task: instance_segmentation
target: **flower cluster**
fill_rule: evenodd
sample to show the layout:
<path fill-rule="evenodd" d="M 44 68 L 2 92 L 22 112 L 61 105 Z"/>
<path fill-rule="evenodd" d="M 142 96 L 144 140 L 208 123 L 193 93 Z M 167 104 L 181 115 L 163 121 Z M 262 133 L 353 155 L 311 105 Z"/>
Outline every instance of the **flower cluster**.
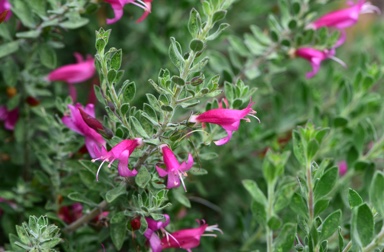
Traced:
<path fill-rule="evenodd" d="M 334 46 L 330 49 L 320 50 L 313 48 L 308 47 L 298 48 L 295 52 L 295 56 L 300 57 L 310 62 L 312 67 L 312 71 L 307 73 L 306 76 L 307 78 L 311 78 L 316 75 L 320 68 L 321 62 L 326 59 L 332 59 L 344 66 L 346 66 L 342 61 L 335 57 L 335 49 L 340 46 L 345 42 L 346 38 L 346 34 L 345 29 L 352 26 L 356 24 L 361 14 L 372 13 L 380 13 L 379 8 L 364 0 L 359 0 L 355 3 L 349 1 L 350 7 L 328 13 L 308 25 L 307 28 L 312 29 L 318 29 L 322 27 L 328 27 L 326 28 L 334 29 L 340 32 L 340 36 L 338 40 Z"/>

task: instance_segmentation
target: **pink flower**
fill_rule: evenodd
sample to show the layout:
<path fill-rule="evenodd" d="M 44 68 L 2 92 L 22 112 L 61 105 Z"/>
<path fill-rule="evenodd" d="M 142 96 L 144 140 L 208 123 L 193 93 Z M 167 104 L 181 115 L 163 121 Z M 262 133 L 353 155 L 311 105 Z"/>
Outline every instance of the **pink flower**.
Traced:
<path fill-rule="evenodd" d="M 233 109 L 226 109 L 220 108 L 207 111 L 199 115 L 198 116 L 194 115 L 190 117 L 189 122 L 204 123 L 210 123 L 220 125 L 227 132 L 227 136 L 221 139 L 214 142 L 217 145 L 222 145 L 227 143 L 231 139 L 233 131 L 237 131 L 240 125 L 240 120 L 244 120 L 250 122 L 249 118 L 244 118 L 247 116 L 252 116 L 258 119 L 257 117 L 253 116 L 256 112 L 250 107 L 255 103 L 250 102 L 246 108 L 241 110 Z"/>
<path fill-rule="evenodd" d="M 103 148 L 104 148 L 106 142 L 100 134 L 93 129 L 87 125 L 83 118 L 79 109 L 83 109 L 84 112 L 93 118 L 95 115 L 94 108 L 94 104 L 88 104 L 84 109 L 81 104 L 77 103 L 75 106 L 71 105 L 67 105 L 70 111 L 70 114 L 63 117 L 62 122 L 69 128 L 79 134 L 85 136 L 85 144 L 90 155 L 93 158 L 99 157 Z"/>
<path fill-rule="evenodd" d="M 169 224 L 170 220 L 170 219 L 169 215 L 165 214 L 164 215 L 165 221 L 156 221 L 151 218 L 147 217 L 145 218 L 147 222 L 148 226 L 147 230 L 145 231 L 144 235 L 147 239 L 151 248 L 152 252 L 161 252 L 162 250 L 161 242 L 159 237 L 158 236 L 155 232 L 158 230 L 162 230 L 163 231 L 165 227 Z"/>
<path fill-rule="evenodd" d="M 156 165 L 157 173 L 158 171 L 160 177 L 163 177 L 168 176 L 167 187 L 168 189 L 180 186 L 180 181 L 181 179 L 185 192 L 186 190 L 185 185 L 183 181 L 183 176 L 187 176 L 186 171 L 187 171 L 192 167 L 194 162 L 191 154 L 188 155 L 188 159 L 187 162 L 184 162 L 180 165 L 176 157 L 170 148 L 166 145 L 161 145 L 160 147 L 163 155 L 163 159 L 166 167 L 166 170 L 163 169 L 157 166 Z"/>
<path fill-rule="evenodd" d="M 364 0 L 358 0 L 357 4 L 350 3 L 350 7 L 343 9 L 331 12 L 321 17 L 312 23 L 308 25 L 308 28 L 317 29 L 323 27 L 334 28 L 340 30 L 341 34 L 339 40 L 336 42 L 335 47 L 342 45 L 346 39 L 346 35 L 344 29 L 352 26 L 356 24 L 358 20 L 360 14 L 371 13 L 381 13 L 379 8 Z"/>
<path fill-rule="evenodd" d="M 6 21 L 11 17 L 12 13 L 10 10 L 11 8 L 11 4 L 7 1 L 9 0 L 0 0 L 0 23 L 4 21 Z"/>
<path fill-rule="evenodd" d="M 9 111 L 6 107 L 7 106 L 0 106 L 0 121 L 3 121 L 4 123 L 4 127 L 8 130 L 14 130 L 14 128 L 17 122 L 19 116 L 19 112 L 18 108 L 16 108 L 12 110 Z"/>
<path fill-rule="evenodd" d="M 364 0 L 358 0 L 357 4 L 350 3 L 351 6 L 347 8 L 331 12 L 321 17 L 309 25 L 310 28 L 317 29 L 321 27 L 326 27 L 340 29 L 344 29 L 354 25 L 358 20 L 360 14 L 380 12 L 379 8 Z"/>
<path fill-rule="evenodd" d="M 61 81 L 65 82 L 69 84 L 70 94 L 74 102 L 76 99 L 76 89 L 72 84 L 80 83 L 85 81 L 91 78 L 95 73 L 96 69 L 94 63 L 94 58 L 88 54 L 87 59 L 83 59 L 80 53 L 73 53 L 78 63 L 74 64 L 65 65 L 56 69 L 49 73 L 48 78 L 49 81 Z"/>
<path fill-rule="evenodd" d="M 201 236 L 211 236 L 216 237 L 216 234 L 205 234 L 206 230 L 208 232 L 218 231 L 222 233 L 222 231 L 216 226 L 218 225 L 209 226 L 203 222 L 203 224 L 199 226 L 201 227 L 189 229 L 185 229 L 174 232 L 165 237 L 161 238 L 161 245 L 163 249 L 172 248 L 181 248 L 186 250 L 190 252 L 192 248 L 199 246 L 200 242 Z"/>
<path fill-rule="evenodd" d="M 341 161 L 338 163 L 339 173 L 340 176 L 344 176 L 346 173 L 348 169 L 348 168 L 347 164 L 345 160 L 344 160 L 342 161 Z"/>
<path fill-rule="evenodd" d="M 144 20 L 148 15 L 151 11 L 151 4 L 152 0 L 105 0 L 105 2 L 109 3 L 111 6 L 114 12 L 115 17 L 112 19 L 107 19 L 106 22 L 108 24 L 112 24 L 120 20 L 123 15 L 123 11 L 124 5 L 129 4 L 133 4 L 141 8 L 145 11 L 143 15 L 136 22 L 140 22 Z"/>
<path fill-rule="evenodd" d="M 92 160 L 93 163 L 97 160 L 103 160 L 101 164 L 98 169 L 96 176 L 98 182 L 98 175 L 101 168 L 105 161 L 109 163 L 108 167 L 111 167 L 112 163 L 116 160 L 118 160 L 118 172 L 120 176 L 125 177 L 131 177 L 136 176 L 137 172 L 136 170 L 130 170 L 128 167 L 129 157 L 136 148 L 142 146 L 143 142 L 142 138 L 136 138 L 132 140 L 123 140 L 112 148 L 109 152 L 103 146 L 102 149 L 101 156 Z"/>
<path fill-rule="evenodd" d="M 339 63 L 343 66 L 346 67 L 345 63 L 339 59 L 335 57 L 334 58 L 335 51 L 334 49 L 321 51 L 313 48 L 309 48 L 303 47 L 304 48 L 300 48 L 295 51 L 295 55 L 304 59 L 310 62 L 312 67 L 312 71 L 306 74 L 306 78 L 311 78 L 316 75 L 320 68 L 321 62 L 326 59 L 332 59 Z"/>
<path fill-rule="evenodd" d="M 64 222 L 68 224 L 73 222 L 82 217 L 82 212 L 83 208 L 82 204 L 78 203 L 74 203 L 74 204 L 68 206 L 64 206 L 59 209 L 59 213 L 58 214 L 59 218 L 63 220 Z"/>

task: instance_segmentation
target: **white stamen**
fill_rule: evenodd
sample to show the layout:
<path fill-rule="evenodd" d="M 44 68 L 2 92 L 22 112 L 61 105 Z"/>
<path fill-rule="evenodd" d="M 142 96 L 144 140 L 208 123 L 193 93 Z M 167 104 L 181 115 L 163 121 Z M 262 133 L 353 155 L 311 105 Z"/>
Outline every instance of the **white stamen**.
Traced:
<path fill-rule="evenodd" d="M 177 239 L 164 229 L 161 230 L 164 232 L 167 239 L 168 245 L 169 243 L 169 237 L 171 237 L 179 246 L 180 247 L 181 246 L 179 242 L 178 243 Z"/>
<path fill-rule="evenodd" d="M 256 116 L 252 114 L 248 114 L 248 116 L 250 116 L 258 120 L 259 123 L 261 123 L 260 119 Z"/>
<path fill-rule="evenodd" d="M 360 12 L 360 14 L 374 13 L 381 14 L 381 10 L 376 6 L 371 4 L 372 3 L 366 2 L 368 3 L 363 4 L 362 8 Z"/>
<path fill-rule="evenodd" d="M 98 160 L 105 159 L 103 158 L 105 157 L 101 156 L 98 158 L 92 159 L 91 162 L 94 162 Z"/>
<path fill-rule="evenodd" d="M 216 231 L 221 232 L 219 233 L 223 234 L 223 231 L 219 228 L 218 227 L 217 223 L 216 225 L 208 226 L 205 231 L 211 232 Z"/>
<path fill-rule="evenodd" d="M 213 234 L 203 234 L 200 236 L 211 237 L 217 237 L 217 235 Z"/>
<path fill-rule="evenodd" d="M 116 159 L 115 157 L 114 159 L 112 159 L 108 165 L 108 168 L 112 168 L 111 167 L 113 163 Z"/>
<path fill-rule="evenodd" d="M 342 61 L 342 60 L 338 58 L 333 56 L 330 56 L 328 57 L 338 63 L 345 68 L 347 68 L 347 67 L 346 63 Z"/>
<path fill-rule="evenodd" d="M 147 10 L 147 6 L 146 3 L 145 3 L 141 0 L 137 0 L 137 2 L 135 1 L 131 3 L 145 10 Z"/>
<path fill-rule="evenodd" d="M 97 171 L 96 176 L 96 181 L 98 181 L 98 176 L 101 168 L 103 164 L 107 161 L 109 160 L 106 159 L 104 160 L 103 161 L 100 165 Z"/>
<path fill-rule="evenodd" d="M 187 192 L 186 187 L 184 183 L 182 174 L 180 171 L 178 174 L 181 181 L 184 189 L 185 191 L 186 192 Z"/>

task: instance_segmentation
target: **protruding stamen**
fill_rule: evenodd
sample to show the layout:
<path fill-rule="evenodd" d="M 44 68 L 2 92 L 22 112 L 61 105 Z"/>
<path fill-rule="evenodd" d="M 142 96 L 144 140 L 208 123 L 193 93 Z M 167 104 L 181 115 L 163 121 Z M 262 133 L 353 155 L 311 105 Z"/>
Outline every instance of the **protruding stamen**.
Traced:
<path fill-rule="evenodd" d="M 146 3 L 141 0 L 137 0 L 131 3 L 145 10 L 147 10 L 147 6 Z"/>
<path fill-rule="evenodd" d="M 113 158 L 108 165 L 108 168 L 112 168 L 111 167 L 113 163 L 116 159 L 117 158 Z"/>
<path fill-rule="evenodd" d="M 98 160 L 104 159 L 104 157 L 102 156 L 99 157 L 91 160 L 91 162 L 94 162 Z"/>
<path fill-rule="evenodd" d="M 260 119 L 256 116 L 252 114 L 248 114 L 248 116 L 250 116 L 256 119 L 256 121 L 257 119 L 259 123 L 261 123 Z"/>
<path fill-rule="evenodd" d="M 101 168 L 103 165 L 107 160 L 106 158 L 104 161 L 103 159 L 103 161 L 100 165 L 97 171 L 96 176 L 96 181 L 98 181 L 99 171 L 100 173 Z"/>
<path fill-rule="evenodd" d="M 371 4 L 372 3 L 366 2 L 368 3 L 364 3 L 360 12 L 362 14 L 370 13 L 374 13 L 381 14 L 381 10 L 376 6 Z"/>
<path fill-rule="evenodd" d="M 165 233 L 166 239 L 169 245 L 169 237 L 171 237 L 179 246 L 179 247 L 181 246 L 177 239 L 164 229 L 162 227 L 161 231 Z"/>
<path fill-rule="evenodd" d="M 179 172 L 178 174 L 181 181 L 184 189 L 185 191 L 186 192 L 187 192 L 186 187 L 184 183 L 182 173 Z"/>
<path fill-rule="evenodd" d="M 328 57 L 338 63 L 345 68 L 347 67 L 346 63 L 342 61 L 342 60 L 338 58 L 333 56 L 330 56 Z"/>
<path fill-rule="evenodd" d="M 208 226 L 205 231 L 211 232 L 216 231 L 221 232 L 219 233 L 223 234 L 223 231 L 219 228 L 218 227 L 217 223 L 216 225 Z"/>

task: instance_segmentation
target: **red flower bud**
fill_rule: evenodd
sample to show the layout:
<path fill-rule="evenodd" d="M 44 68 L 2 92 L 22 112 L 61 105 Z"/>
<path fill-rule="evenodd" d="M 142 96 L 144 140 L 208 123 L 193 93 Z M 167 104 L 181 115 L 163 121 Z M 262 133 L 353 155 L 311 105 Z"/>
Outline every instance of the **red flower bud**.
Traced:
<path fill-rule="evenodd" d="M 29 105 L 33 107 L 39 105 L 40 103 L 40 101 L 35 98 L 31 96 L 28 96 L 26 99 L 26 101 Z"/>
<path fill-rule="evenodd" d="M 84 121 L 88 126 L 96 131 L 96 132 L 103 131 L 104 129 L 103 125 L 96 119 L 85 112 L 80 108 L 78 108 L 82 117 Z"/>
<path fill-rule="evenodd" d="M 131 223 L 132 230 L 135 230 L 133 231 L 140 229 L 141 225 L 140 218 L 141 220 L 141 216 L 139 216 L 135 217 L 135 218 L 131 220 L 130 225 Z"/>

